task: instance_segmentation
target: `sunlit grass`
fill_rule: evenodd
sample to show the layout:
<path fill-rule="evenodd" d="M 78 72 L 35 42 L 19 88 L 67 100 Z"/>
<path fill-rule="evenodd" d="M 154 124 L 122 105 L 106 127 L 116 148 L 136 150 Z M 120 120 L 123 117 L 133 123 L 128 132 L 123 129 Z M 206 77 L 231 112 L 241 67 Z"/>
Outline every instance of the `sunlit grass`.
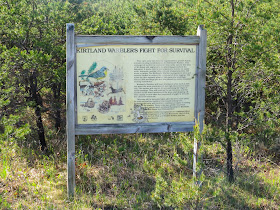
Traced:
<path fill-rule="evenodd" d="M 162 207 L 178 208 L 235 209 L 258 209 L 262 208 L 279 209 L 280 180 L 279 167 L 276 162 L 262 160 L 249 154 L 245 147 L 235 144 L 234 151 L 234 162 L 236 178 L 233 184 L 228 183 L 225 176 L 225 151 L 219 143 L 209 143 L 205 142 L 202 151 L 204 160 L 202 165 L 203 173 L 200 179 L 202 185 L 198 187 L 193 184 L 192 175 L 192 136 L 188 134 L 176 133 L 172 134 L 112 135 L 82 136 L 76 138 L 76 191 L 75 200 L 67 200 L 67 176 L 65 142 L 59 146 L 58 142 L 64 142 L 58 139 L 49 139 L 49 144 L 58 145 L 48 154 L 43 154 L 37 149 L 18 146 L 16 142 L 1 141 L 0 166 L 0 208 L 17 209 L 35 209 L 39 208 L 52 209 L 115 209 L 156 209 Z"/>

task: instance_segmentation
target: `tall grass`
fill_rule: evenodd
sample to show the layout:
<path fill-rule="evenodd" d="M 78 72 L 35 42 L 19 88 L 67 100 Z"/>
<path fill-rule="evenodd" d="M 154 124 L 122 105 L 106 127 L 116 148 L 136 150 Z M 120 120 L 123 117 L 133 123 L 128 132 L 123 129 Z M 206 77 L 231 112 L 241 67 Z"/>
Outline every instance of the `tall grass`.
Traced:
<path fill-rule="evenodd" d="M 49 150 L 50 154 L 44 154 L 34 145 L 27 143 L 32 141 L 32 134 L 20 141 L 11 141 L 6 138 L 1 138 L 0 169 L 0 209 L 35 209 L 39 208 L 48 209 L 161 209 L 199 209 L 203 208 L 208 209 L 278 209 L 280 205 L 280 192 L 279 165 L 275 159 L 265 156 L 265 159 L 258 156 L 261 152 L 252 154 L 251 149 L 239 142 L 235 142 L 234 147 L 235 157 L 234 161 L 236 180 L 232 185 L 227 182 L 225 176 L 225 150 L 221 144 L 208 142 L 206 137 L 203 148 L 199 151 L 204 155 L 201 163 L 202 173 L 200 177 L 201 186 L 195 185 L 192 176 L 193 133 L 134 134 L 82 136 L 76 137 L 76 195 L 73 201 L 67 200 L 66 177 L 66 143 L 64 134 L 48 132 L 48 144 L 53 145 Z"/>

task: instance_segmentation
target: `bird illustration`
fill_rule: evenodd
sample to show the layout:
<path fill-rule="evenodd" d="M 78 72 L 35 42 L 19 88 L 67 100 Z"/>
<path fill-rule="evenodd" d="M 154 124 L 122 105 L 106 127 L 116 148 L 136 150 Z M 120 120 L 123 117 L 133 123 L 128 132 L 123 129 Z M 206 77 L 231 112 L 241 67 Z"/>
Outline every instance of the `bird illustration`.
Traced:
<path fill-rule="evenodd" d="M 88 79 L 88 77 L 97 79 L 98 80 L 105 78 L 107 76 L 107 72 L 108 68 L 104 66 L 102 68 L 97 71 L 94 72 L 89 74 L 87 77 Z"/>
<path fill-rule="evenodd" d="M 107 76 L 107 72 L 108 68 L 104 66 L 100 69 L 94 72 L 93 72 L 96 68 L 98 63 L 94 62 L 93 63 L 90 67 L 87 72 L 87 73 L 86 75 L 86 70 L 83 70 L 79 76 L 80 78 L 81 76 L 82 80 L 86 80 L 86 81 L 90 82 L 89 80 L 89 76 L 91 78 L 94 78 L 98 80 L 105 78 Z"/>

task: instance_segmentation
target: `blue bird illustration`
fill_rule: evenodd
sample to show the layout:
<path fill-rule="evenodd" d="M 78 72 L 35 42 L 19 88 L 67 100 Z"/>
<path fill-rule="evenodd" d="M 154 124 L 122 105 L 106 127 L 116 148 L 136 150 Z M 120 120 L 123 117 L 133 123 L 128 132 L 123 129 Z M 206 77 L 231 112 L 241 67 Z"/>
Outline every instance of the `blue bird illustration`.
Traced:
<path fill-rule="evenodd" d="M 97 64 L 98 63 L 94 62 L 93 63 L 88 70 L 88 74 L 86 74 L 86 70 L 83 70 L 79 76 L 80 78 L 81 76 L 82 80 L 85 80 L 90 82 L 89 79 L 89 77 L 94 78 L 98 80 L 105 78 L 107 76 L 107 72 L 108 68 L 104 66 L 100 69 L 94 72 L 93 72 L 97 66 Z"/>
<path fill-rule="evenodd" d="M 87 77 L 87 78 L 89 77 L 94 78 L 98 80 L 105 78 L 107 76 L 107 72 L 108 68 L 104 66 L 99 70 L 89 74 Z"/>

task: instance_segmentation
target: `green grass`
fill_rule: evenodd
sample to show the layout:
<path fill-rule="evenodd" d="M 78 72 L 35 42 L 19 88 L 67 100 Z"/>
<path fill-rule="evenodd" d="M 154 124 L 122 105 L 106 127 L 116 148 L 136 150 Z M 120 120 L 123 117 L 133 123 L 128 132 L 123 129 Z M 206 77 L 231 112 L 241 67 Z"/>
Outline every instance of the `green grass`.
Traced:
<path fill-rule="evenodd" d="M 280 172 L 278 163 L 264 155 L 258 157 L 257 151 L 253 156 L 247 148 L 238 144 L 234 144 L 234 160 L 235 170 L 236 178 L 233 184 L 228 183 L 225 177 L 225 152 L 221 144 L 205 142 L 202 151 L 204 155 L 203 173 L 200 178 L 201 184 L 200 188 L 193 184 L 192 173 L 192 138 L 191 134 L 173 133 L 171 134 L 146 134 L 81 136 L 76 138 L 76 194 L 75 199 L 71 201 L 67 199 L 67 190 L 66 145 L 62 135 L 53 136 L 47 143 L 52 146 L 49 155 L 43 154 L 32 146 L 28 147 L 26 142 L 20 143 L 1 140 L 0 167 L 0 209 L 7 209 L 132 209 L 172 209 L 176 208 L 183 209 L 279 209 L 280 205 Z"/>

